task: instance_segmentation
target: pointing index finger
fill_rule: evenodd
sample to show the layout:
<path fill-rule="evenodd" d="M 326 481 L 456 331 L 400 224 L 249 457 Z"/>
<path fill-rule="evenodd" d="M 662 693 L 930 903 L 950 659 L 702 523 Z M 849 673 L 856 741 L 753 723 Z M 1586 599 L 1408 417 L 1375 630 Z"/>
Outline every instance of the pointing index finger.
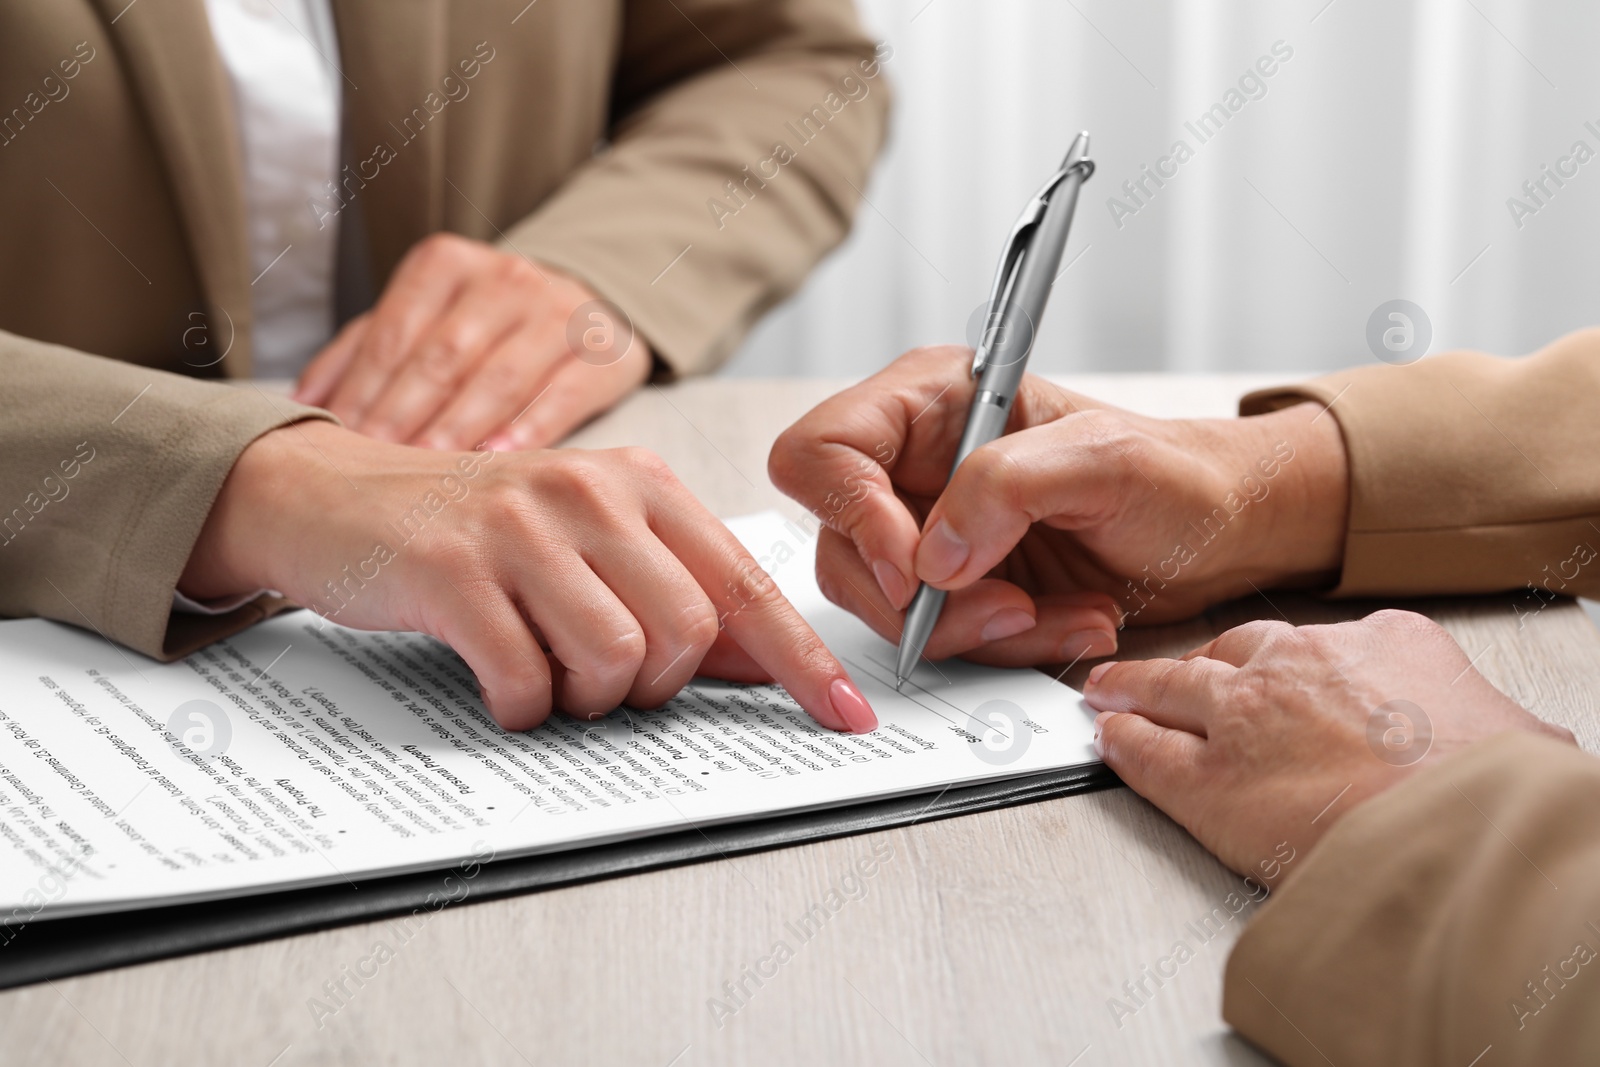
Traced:
<path fill-rule="evenodd" d="M 869 704 L 841 665 L 768 575 L 727 529 L 681 489 L 651 513 L 651 526 L 663 542 L 674 552 L 715 605 L 726 632 L 820 724 L 831 729 L 860 733 L 873 731 L 879 724 Z"/>

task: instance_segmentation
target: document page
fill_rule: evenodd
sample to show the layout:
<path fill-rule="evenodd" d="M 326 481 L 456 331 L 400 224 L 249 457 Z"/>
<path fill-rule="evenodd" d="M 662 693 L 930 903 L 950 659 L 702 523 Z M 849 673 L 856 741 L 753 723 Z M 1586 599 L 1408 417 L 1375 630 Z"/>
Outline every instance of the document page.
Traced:
<path fill-rule="evenodd" d="M 554 716 L 536 731 L 505 733 L 483 711 L 471 673 L 445 645 L 422 634 L 349 630 L 303 611 L 284 614 L 172 664 L 159 664 L 95 634 L 41 619 L 0 622 L 0 922 L 11 923 L 280 890 L 582 846 L 703 825 L 886 797 L 1094 762 L 1091 713 L 1077 692 L 1037 671 L 992 669 L 954 661 L 921 665 L 902 695 L 893 690 L 894 647 L 820 595 L 813 574 L 815 528 L 768 513 L 729 524 L 849 669 L 879 716 L 881 729 L 862 737 L 818 728 L 781 688 L 697 679 L 668 705 L 648 713 L 622 707 L 596 723 Z"/>

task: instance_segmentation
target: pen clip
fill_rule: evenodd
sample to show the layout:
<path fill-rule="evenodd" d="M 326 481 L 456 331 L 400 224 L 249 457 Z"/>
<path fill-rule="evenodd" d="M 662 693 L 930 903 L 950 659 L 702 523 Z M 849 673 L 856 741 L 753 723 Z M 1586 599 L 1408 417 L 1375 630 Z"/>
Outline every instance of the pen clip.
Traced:
<path fill-rule="evenodd" d="M 1064 165 L 1046 181 L 1024 207 L 1011 230 L 986 303 L 983 326 L 971 369 L 971 376 L 975 379 L 982 374 L 991 351 L 992 328 L 996 326 L 1009 301 L 1009 283 L 1027 250 L 1038 225 L 1049 205 L 1050 198 L 1068 177 L 1077 174 L 1081 181 L 1089 179 L 1094 170 L 1094 162 L 1084 155 Z"/>

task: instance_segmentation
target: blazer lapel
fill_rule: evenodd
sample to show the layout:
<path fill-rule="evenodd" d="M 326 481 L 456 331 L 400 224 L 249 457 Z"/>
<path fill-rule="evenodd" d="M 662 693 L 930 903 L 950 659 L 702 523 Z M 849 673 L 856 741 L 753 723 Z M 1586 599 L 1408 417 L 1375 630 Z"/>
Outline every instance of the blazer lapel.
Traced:
<path fill-rule="evenodd" d="M 242 163 L 230 87 L 212 38 L 203 0 L 93 0 L 125 65 L 163 156 L 216 330 L 223 321 L 232 323 L 232 345 L 221 367 L 228 377 L 248 377 L 250 369 L 249 348 L 251 317 Z"/>
<path fill-rule="evenodd" d="M 446 109 L 440 103 L 440 80 L 448 71 L 448 0 L 333 0 L 344 71 L 343 142 L 347 167 L 341 172 L 341 199 L 361 202 L 356 217 L 366 220 L 372 283 L 380 290 L 411 245 L 443 226 Z"/>

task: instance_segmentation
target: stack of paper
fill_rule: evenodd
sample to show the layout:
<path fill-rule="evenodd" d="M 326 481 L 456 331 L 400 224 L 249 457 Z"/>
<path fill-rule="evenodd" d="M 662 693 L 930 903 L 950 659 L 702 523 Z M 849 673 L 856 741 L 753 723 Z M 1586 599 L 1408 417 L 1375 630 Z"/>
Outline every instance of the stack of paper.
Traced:
<path fill-rule="evenodd" d="M 883 726 L 870 736 L 839 735 L 817 727 L 780 688 L 697 681 L 665 708 L 645 713 L 623 708 L 595 724 L 561 718 L 522 735 L 503 732 L 483 712 L 470 672 L 446 647 L 424 635 L 347 630 L 303 611 L 281 616 L 174 664 L 158 665 L 88 632 L 34 619 L 0 626 L 0 925 L 256 893 L 586 846 L 715 823 L 851 803 L 1092 763 L 1091 715 L 1076 692 L 1038 672 L 989 669 L 959 662 L 925 664 L 900 695 L 893 690 L 893 647 L 820 596 L 813 577 L 814 531 L 770 513 L 732 523 L 736 532 L 842 660 L 875 708 Z"/>

